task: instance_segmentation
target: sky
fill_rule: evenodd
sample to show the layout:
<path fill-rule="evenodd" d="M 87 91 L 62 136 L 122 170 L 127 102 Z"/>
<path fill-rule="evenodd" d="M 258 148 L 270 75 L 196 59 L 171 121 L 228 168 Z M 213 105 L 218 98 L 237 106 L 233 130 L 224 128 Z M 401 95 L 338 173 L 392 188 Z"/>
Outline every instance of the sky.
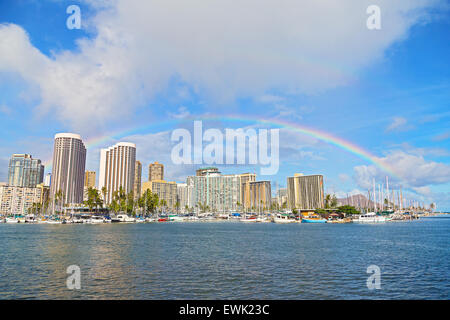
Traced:
<path fill-rule="evenodd" d="M 173 129 L 184 128 L 192 131 L 194 120 L 202 120 L 204 129 L 215 128 L 225 132 L 226 128 L 280 129 L 280 169 L 276 175 L 262 176 L 258 165 L 219 165 L 223 173 L 256 172 L 259 180 L 271 180 L 273 190 L 286 186 L 286 177 L 299 173 L 324 175 L 326 192 L 342 197 L 348 194 L 367 193 L 374 179 L 381 185 L 388 175 L 390 187 L 403 190 L 406 197 L 428 204 L 434 202 L 438 209 L 450 211 L 450 6 L 448 1 L 433 0 L 309 1 L 279 0 L 248 0 L 236 2 L 219 0 L 153 1 L 116 0 L 112 1 L 0 0 L 0 181 L 6 181 L 9 157 L 14 153 L 28 153 L 46 163 L 46 172 L 50 172 L 54 135 L 59 132 L 79 132 L 88 147 L 86 169 L 98 172 L 100 150 L 122 140 L 137 144 L 137 159 L 143 163 L 143 176 L 146 181 L 149 162 L 158 161 L 165 164 L 165 179 L 182 182 L 201 165 L 176 165 L 171 158 Z M 368 30 L 366 23 L 368 18 L 367 7 L 374 4 L 380 6 L 381 30 Z M 66 22 L 70 15 L 65 11 L 69 5 L 79 5 L 82 29 L 68 29 Z M 366 157 L 344 145 L 353 145 L 372 157 Z M 343 141 L 344 147 L 332 141 Z M 306 132 L 321 132 L 317 136 Z"/>

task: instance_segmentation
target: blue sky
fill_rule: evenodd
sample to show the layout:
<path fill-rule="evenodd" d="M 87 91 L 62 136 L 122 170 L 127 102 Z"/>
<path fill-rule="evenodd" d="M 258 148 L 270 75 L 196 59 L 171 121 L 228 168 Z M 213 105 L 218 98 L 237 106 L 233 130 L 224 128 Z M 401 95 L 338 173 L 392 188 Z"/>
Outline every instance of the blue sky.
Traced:
<path fill-rule="evenodd" d="M 12 153 L 29 153 L 45 161 L 51 158 L 53 134 L 63 131 L 78 132 L 87 141 L 100 136 L 112 136 L 88 149 L 87 169 L 98 171 L 99 149 L 121 140 L 136 141 L 138 158 L 144 165 L 144 177 L 149 161 L 165 162 L 167 180 L 183 181 L 195 168 L 170 164 L 170 133 L 177 127 L 191 128 L 193 118 L 211 114 L 285 120 L 320 130 L 358 145 L 397 169 L 402 179 L 391 179 L 394 187 L 402 186 L 410 197 L 426 203 L 436 202 L 439 208 L 450 210 L 450 15 L 447 1 L 380 1 L 382 29 L 367 30 L 365 8 L 374 1 L 330 3 L 325 9 L 317 4 L 285 1 L 285 6 L 276 5 L 275 1 L 246 1 L 240 6 L 217 0 L 207 4 L 199 1 L 168 3 L 124 1 L 14 1 L 2 0 L 0 7 L 0 181 L 6 181 L 8 160 Z M 286 177 L 296 172 L 325 174 L 326 190 L 340 195 L 367 191 L 368 182 L 375 178 L 381 184 L 386 173 L 352 153 L 311 137 L 280 129 L 280 172 L 275 176 L 259 176 L 285 186 Z M 75 3 L 81 7 L 82 30 L 68 30 L 66 7 Z M 205 121 L 203 126 L 220 129 L 261 126 L 254 122 Z M 226 173 L 260 171 L 254 166 L 227 166 L 220 169 Z"/>

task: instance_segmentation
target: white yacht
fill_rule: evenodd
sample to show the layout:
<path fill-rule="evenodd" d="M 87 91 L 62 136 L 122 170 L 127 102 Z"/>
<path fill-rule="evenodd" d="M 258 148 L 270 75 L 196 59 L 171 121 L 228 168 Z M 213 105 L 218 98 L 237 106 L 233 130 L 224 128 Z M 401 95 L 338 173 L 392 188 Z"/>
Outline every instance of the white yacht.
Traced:
<path fill-rule="evenodd" d="M 25 218 L 25 223 L 37 223 L 37 222 L 36 218 L 34 214 L 28 214 L 30 215 L 26 215 Z"/>
<path fill-rule="evenodd" d="M 5 222 L 8 223 L 19 223 L 19 219 L 18 219 L 14 217 L 7 217 Z"/>
<path fill-rule="evenodd" d="M 46 220 L 46 222 L 44 223 L 49 224 L 59 224 L 63 223 L 59 220 L 55 220 L 51 219 L 52 220 Z"/>
<path fill-rule="evenodd" d="M 353 222 L 362 223 L 372 223 L 387 222 L 386 217 L 382 216 L 377 216 L 375 212 L 370 212 L 363 215 L 360 215 L 358 219 L 354 219 Z"/>
<path fill-rule="evenodd" d="M 99 216 L 95 215 L 90 218 L 90 222 L 91 224 L 95 224 L 104 223 L 104 218 L 103 216 Z"/>
<path fill-rule="evenodd" d="M 110 222 L 119 222 L 132 223 L 136 221 L 136 219 L 128 216 L 127 214 L 120 214 L 110 220 L 112 221 Z"/>
<path fill-rule="evenodd" d="M 290 218 L 288 214 L 281 214 L 279 213 L 274 217 L 273 222 L 278 223 L 284 224 L 289 223 L 294 223 L 298 222 L 294 219 Z"/>

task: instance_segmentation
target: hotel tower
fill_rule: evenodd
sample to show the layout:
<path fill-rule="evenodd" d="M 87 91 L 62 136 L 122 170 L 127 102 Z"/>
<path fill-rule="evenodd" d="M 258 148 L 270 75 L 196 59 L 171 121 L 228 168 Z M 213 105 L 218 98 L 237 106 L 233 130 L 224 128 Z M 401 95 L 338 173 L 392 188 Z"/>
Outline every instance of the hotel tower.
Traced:
<path fill-rule="evenodd" d="M 125 193 L 130 193 L 134 189 L 136 154 L 136 146 L 134 143 L 120 142 L 115 145 L 106 149 L 101 149 L 100 162 L 99 185 L 99 191 L 105 186 L 107 191 L 105 201 L 108 205 L 112 201 L 114 192 L 119 190 L 121 186 Z"/>
<path fill-rule="evenodd" d="M 295 174 L 294 177 L 287 177 L 287 190 L 288 202 L 291 209 L 313 210 L 325 207 L 324 206 L 324 194 L 323 175 L 311 175 Z"/>
<path fill-rule="evenodd" d="M 64 204 L 78 204 L 83 202 L 83 191 L 86 156 L 86 149 L 80 135 L 71 133 L 60 133 L 55 135 L 54 145 L 51 188 L 50 194 L 53 199 L 58 191 L 62 192 Z"/>

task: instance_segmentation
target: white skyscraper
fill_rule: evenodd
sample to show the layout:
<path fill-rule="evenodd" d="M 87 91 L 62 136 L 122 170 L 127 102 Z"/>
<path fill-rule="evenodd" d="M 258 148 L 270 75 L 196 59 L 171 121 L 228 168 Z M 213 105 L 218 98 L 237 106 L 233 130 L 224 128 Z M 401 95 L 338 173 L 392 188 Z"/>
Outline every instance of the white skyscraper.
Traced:
<path fill-rule="evenodd" d="M 120 142 L 115 145 L 106 149 L 101 149 L 100 161 L 99 184 L 99 190 L 106 186 L 107 192 L 105 201 L 108 205 L 112 201 L 113 193 L 122 187 L 125 193 L 133 191 L 135 175 L 136 149 L 136 145 L 134 143 Z"/>
<path fill-rule="evenodd" d="M 61 133 L 55 135 L 51 184 L 51 189 L 50 194 L 53 199 L 58 191 L 62 192 L 64 204 L 75 204 L 82 203 L 83 199 L 83 189 L 85 168 L 86 156 L 86 149 L 80 135 L 71 133 Z"/>
<path fill-rule="evenodd" d="M 51 183 L 51 173 L 47 173 L 44 178 L 44 186 L 50 187 Z"/>

